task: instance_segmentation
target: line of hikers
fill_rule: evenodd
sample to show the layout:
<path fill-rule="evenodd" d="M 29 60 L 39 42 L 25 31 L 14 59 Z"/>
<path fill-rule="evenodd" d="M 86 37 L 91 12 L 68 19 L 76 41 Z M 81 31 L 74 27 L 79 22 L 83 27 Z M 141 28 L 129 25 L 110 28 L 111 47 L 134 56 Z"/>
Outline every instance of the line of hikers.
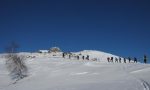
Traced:
<path fill-rule="evenodd" d="M 75 59 L 80 60 L 81 57 L 82 59 L 83 60 L 90 60 L 89 57 L 89 55 L 80 57 L 79 55 L 73 55 L 70 53 L 63 53 L 62 56 L 64 59 L 67 55 L 69 59 L 73 58 L 77 58 Z"/>
<path fill-rule="evenodd" d="M 107 60 L 108 62 L 115 62 L 115 63 L 127 63 L 128 62 L 128 63 L 131 63 L 131 60 L 132 62 L 137 63 L 138 61 L 137 58 L 135 57 L 133 59 L 131 57 L 128 57 L 128 58 L 122 58 L 122 57 L 119 57 L 117 58 L 117 57 L 107 57 Z M 75 55 L 75 54 L 74 55 L 72 53 L 62 53 L 62 56 L 64 59 L 67 56 L 69 59 L 74 58 L 78 60 L 80 60 L 80 57 L 82 60 L 90 60 L 90 56 L 88 55 L 87 56 L 82 56 L 80 53 L 79 55 Z M 147 63 L 147 56 L 146 55 L 144 55 L 144 63 Z M 97 58 L 91 59 L 91 60 L 93 60 L 93 61 L 97 61 Z M 132 60 L 133 60 L 133 61 Z"/>
<path fill-rule="evenodd" d="M 109 62 L 122 63 L 123 60 L 123 63 L 127 63 L 127 60 L 130 64 L 132 59 L 130 58 L 132 57 L 124 58 L 118 57 L 120 58 L 114 57 L 116 58 L 112 57 L 108 57 L 107 60 Z M 144 63 L 147 63 L 147 57 L 148 56 L 144 55 Z M 136 57 L 133 58 L 134 63 L 138 63 L 136 62 L 138 61 Z"/>

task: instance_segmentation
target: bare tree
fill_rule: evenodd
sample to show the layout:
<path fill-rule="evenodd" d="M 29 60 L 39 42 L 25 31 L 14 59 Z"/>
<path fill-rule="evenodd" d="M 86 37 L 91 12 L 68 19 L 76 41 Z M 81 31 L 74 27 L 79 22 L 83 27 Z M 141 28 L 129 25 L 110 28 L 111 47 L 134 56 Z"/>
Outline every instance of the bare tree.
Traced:
<path fill-rule="evenodd" d="M 6 48 L 6 50 L 7 54 L 5 58 L 6 58 L 6 66 L 8 70 L 10 73 L 11 78 L 17 80 L 23 79 L 23 78 L 27 76 L 27 72 L 28 70 L 26 65 L 24 61 L 25 61 L 25 57 L 23 55 L 19 55 L 17 52 L 17 48 L 19 47 L 18 44 L 17 44 L 13 42 L 12 41 L 11 45 Z"/>

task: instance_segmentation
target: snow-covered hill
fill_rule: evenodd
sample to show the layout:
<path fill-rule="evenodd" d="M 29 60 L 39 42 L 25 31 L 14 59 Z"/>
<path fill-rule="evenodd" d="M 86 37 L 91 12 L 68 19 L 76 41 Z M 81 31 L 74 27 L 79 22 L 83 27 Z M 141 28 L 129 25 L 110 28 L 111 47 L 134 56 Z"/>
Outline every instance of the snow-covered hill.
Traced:
<path fill-rule="evenodd" d="M 89 55 L 92 60 L 92 58 L 96 58 L 100 59 L 98 61 L 86 60 L 76 60 L 75 58 L 71 59 L 70 60 L 67 56 L 66 58 L 62 58 L 62 53 L 52 54 L 27 53 L 19 53 L 28 56 L 33 56 L 27 58 L 26 62 L 29 69 L 29 76 L 19 81 L 15 84 L 11 84 L 15 81 L 11 80 L 5 67 L 5 59 L 0 54 L 0 90 L 150 90 L 150 66 L 149 64 L 133 63 L 108 63 L 106 59 L 106 57 L 114 56 L 115 57 L 119 57 L 114 55 L 98 51 L 85 50 L 80 52 L 75 53 L 73 53 L 77 55 L 79 54 L 86 55 L 84 56 Z"/>

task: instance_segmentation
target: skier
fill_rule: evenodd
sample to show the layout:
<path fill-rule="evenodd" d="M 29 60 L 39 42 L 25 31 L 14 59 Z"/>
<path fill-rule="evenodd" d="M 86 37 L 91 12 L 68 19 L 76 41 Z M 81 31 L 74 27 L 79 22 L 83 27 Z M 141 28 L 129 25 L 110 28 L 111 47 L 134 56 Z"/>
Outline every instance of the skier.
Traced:
<path fill-rule="evenodd" d="M 147 57 L 148 56 L 144 55 L 144 61 L 145 65 L 147 62 Z"/>
<path fill-rule="evenodd" d="M 126 58 L 124 58 L 124 63 L 126 63 Z"/>
<path fill-rule="evenodd" d="M 138 58 L 134 57 L 134 63 L 137 63 L 137 59 Z"/>
<path fill-rule="evenodd" d="M 131 62 L 131 58 L 129 57 L 128 56 L 129 64 Z"/>

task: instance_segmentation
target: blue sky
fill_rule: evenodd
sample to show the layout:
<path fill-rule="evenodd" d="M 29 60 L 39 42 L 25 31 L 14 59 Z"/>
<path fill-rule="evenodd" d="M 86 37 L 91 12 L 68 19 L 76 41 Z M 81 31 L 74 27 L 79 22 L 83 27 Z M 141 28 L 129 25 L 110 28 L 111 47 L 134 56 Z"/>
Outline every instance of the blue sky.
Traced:
<path fill-rule="evenodd" d="M 43 0 L 5 0 L 1 0 L 0 3 L 0 52 L 4 52 L 4 47 L 6 47 L 10 42 L 15 41 L 20 45 L 20 51 L 36 51 L 40 49 L 48 49 L 53 46 L 58 46 L 65 51 L 78 51 L 86 49 L 90 49 L 99 50 L 107 52 L 126 57 L 131 56 L 142 57 L 144 53 L 150 56 L 150 43 L 149 39 L 150 33 L 150 1 L 148 0 L 102 0 Z"/>

